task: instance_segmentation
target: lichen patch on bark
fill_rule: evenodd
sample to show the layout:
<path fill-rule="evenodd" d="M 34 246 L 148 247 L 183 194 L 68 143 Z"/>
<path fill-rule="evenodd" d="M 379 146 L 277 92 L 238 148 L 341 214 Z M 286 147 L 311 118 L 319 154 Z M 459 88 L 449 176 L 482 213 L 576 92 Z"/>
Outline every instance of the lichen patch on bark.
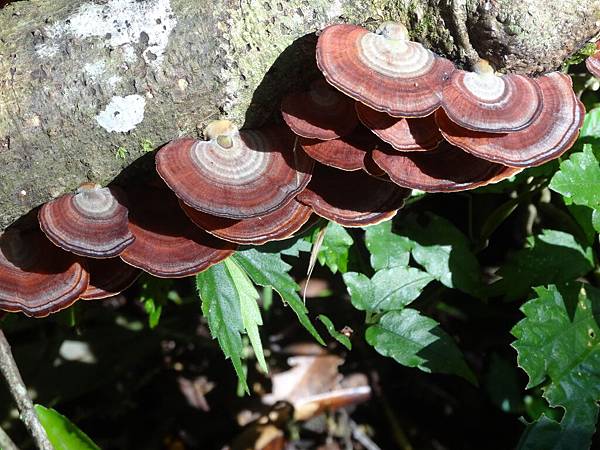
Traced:
<path fill-rule="evenodd" d="M 124 97 L 114 96 L 104 110 L 96 116 L 96 123 L 109 132 L 116 132 L 123 133 L 133 130 L 137 125 L 143 121 L 145 112 L 146 100 L 141 95 L 131 95 Z"/>

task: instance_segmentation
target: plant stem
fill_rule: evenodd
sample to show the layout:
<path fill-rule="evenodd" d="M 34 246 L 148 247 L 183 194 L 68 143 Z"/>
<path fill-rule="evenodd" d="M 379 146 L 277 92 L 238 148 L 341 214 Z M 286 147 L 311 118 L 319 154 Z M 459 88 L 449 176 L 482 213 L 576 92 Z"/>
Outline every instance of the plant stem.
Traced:
<path fill-rule="evenodd" d="M 32 401 L 28 394 L 27 389 L 23 381 L 15 361 L 9 344 L 3 332 L 0 328 L 0 370 L 6 381 L 20 413 L 20 417 L 32 436 L 39 450 L 54 450 L 47 436 L 46 432 L 42 426 L 35 411 Z"/>
<path fill-rule="evenodd" d="M 0 427 L 0 449 L 5 450 L 19 450 L 19 449 L 14 443 L 5 431 Z"/>

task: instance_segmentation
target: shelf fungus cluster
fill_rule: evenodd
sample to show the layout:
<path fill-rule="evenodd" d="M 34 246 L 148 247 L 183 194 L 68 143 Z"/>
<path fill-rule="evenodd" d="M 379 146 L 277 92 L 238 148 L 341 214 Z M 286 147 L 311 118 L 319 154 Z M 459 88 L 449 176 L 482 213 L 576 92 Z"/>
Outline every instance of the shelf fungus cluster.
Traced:
<path fill-rule="evenodd" d="M 285 125 L 255 130 L 238 130 L 230 121 L 218 120 L 208 125 L 204 140 L 184 138 L 172 141 L 156 153 L 157 177 L 126 191 L 86 183 L 75 192 L 50 201 L 37 211 L 37 217 L 27 216 L 0 236 L 0 310 L 42 317 L 71 305 L 75 300 L 105 298 L 124 290 L 144 271 L 159 277 L 183 277 L 198 273 L 230 256 L 239 245 L 260 245 L 270 241 L 286 239 L 313 223 L 319 216 L 348 227 L 364 227 L 392 218 L 403 205 L 412 188 L 432 192 L 462 191 L 506 179 L 526 167 L 542 164 L 568 150 L 575 140 L 583 120 L 583 106 L 574 94 L 569 76 L 555 72 L 532 78 L 514 74 L 499 75 L 483 60 L 470 72 L 456 69 L 450 61 L 409 40 L 405 26 L 386 22 L 374 33 L 355 25 L 332 25 L 321 32 L 316 48 L 317 64 L 325 77 L 312 83 L 308 91 L 291 93 L 282 100 L 281 110 Z"/>
<path fill-rule="evenodd" d="M 435 192 L 451 192 L 471 189 L 508 178 L 524 168 L 539 165 L 561 155 L 573 145 L 583 121 L 583 106 L 573 91 L 570 76 L 555 72 L 535 78 L 515 74 L 499 75 L 483 59 L 470 71 L 458 70 L 452 63 L 409 39 L 406 28 L 400 24 L 387 22 L 374 33 L 355 25 L 332 25 L 321 32 L 317 44 L 317 64 L 325 79 L 312 84 L 308 92 L 290 94 L 282 103 L 283 118 L 296 135 L 305 152 L 320 163 L 340 170 L 329 169 L 328 185 L 332 190 L 339 177 L 348 180 L 345 189 L 354 191 L 359 174 L 343 175 L 341 171 L 361 171 L 404 188 Z M 299 198 L 306 203 L 311 202 L 310 187 L 322 183 L 320 176 Z M 354 112 L 346 105 L 354 100 Z M 352 194 L 360 198 L 362 190 Z"/>
<path fill-rule="evenodd" d="M 595 52 L 586 59 L 585 63 L 588 70 L 595 78 L 600 78 L 600 40 L 595 43 L 596 48 Z"/>

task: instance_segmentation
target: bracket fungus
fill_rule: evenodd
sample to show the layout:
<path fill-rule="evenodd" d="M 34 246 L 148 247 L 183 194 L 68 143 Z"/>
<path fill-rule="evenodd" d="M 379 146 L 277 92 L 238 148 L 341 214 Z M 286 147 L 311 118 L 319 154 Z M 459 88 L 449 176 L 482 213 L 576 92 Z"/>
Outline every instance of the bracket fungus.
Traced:
<path fill-rule="evenodd" d="M 525 76 L 516 74 L 497 75 L 487 61 L 481 59 L 474 67 L 474 72 L 459 70 L 455 71 L 443 88 L 443 99 L 442 106 L 450 120 L 465 128 L 476 131 L 501 133 L 521 130 L 528 126 L 540 114 L 543 105 L 542 96 L 539 86 L 531 79 Z"/>
<path fill-rule="evenodd" d="M 141 274 L 141 270 L 126 263 L 118 257 L 103 259 L 87 259 L 86 264 L 90 277 L 88 288 L 85 291 L 80 298 L 84 300 L 91 300 L 102 299 L 114 296 L 125 290 L 133 284 Z"/>
<path fill-rule="evenodd" d="M 314 163 L 301 149 L 294 145 L 288 129 L 274 128 L 257 131 L 239 130 L 229 121 L 219 121 L 209 126 L 207 133 L 208 141 L 198 141 L 191 139 L 177 139 L 164 147 L 156 154 L 156 167 L 160 176 L 182 201 L 193 208 L 212 215 L 235 219 L 243 219 L 268 214 L 283 206 L 308 185 Z"/>
<path fill-rule="evenodd" d="M 15 224 L 0 236 L 0 310 L 11 312 L 23 312 L 26 316 L 43 317 L 68 307 L 79 299 L 88 286 L 89 275 L 80 258 L 57 247 L 48 240 L 34 223 Z"/>
<path fill-rule="evenodd" d="M 317 64 L 328 82 L 347 95 L 374 109 L 398 117 L 424 117 L 435 111 L 441 104 L 442 86 L 456 68 L 452 62 L 435 54 L 418 43 L 409 41 L 407 28 L 399 23 L 385 22 L 373 33 L 360 26 L 343 24 L 330 26 L 323 30 L 319 37 L 316 50 Z"/>
<path fill-rule="evenodd" d="M 499 181 L 509 177 L 518 172 L 519 170 L 484 160 L 473 156 L 445 142 L 436 149 L 428 152 L 406 152 L 400 153 L 392 149 L 376 149 L 372 155 L 373 162 L 386 172 L 392 181 L 399 186 L 430 192 L 453 192 L 467 190 Z"/>
<path fill-rule="evenodd" d="M 325 80 L 318 80 L 312 83 L 309 92 L 296 92 L 285 96 L 280 107 L 284 121 L 296 135 L 309 139 L 330 140 L 349 134 L 358 124 L 358 119 L 354 110 L 354 101 L 333 88 Z"/>
<path fill-rule="evenodd" d="M 133 242 L 134 238 L 128 228 L 128 211 L 123 202 L 123 194 L 115 188 L 103 188 L 97 184 L 87 183 L 79 187 L 75 194 L 67 194 L 45 204 L 40 208 L 38 217 L 41 229 L 54 244 L 66 250 L 82 256 L 97 258 L 105 258 L 117 256 L 129 245 Z"/>
<path fill-rule="evenodd" d="M 120 256 L 122 260 L 155 276 L 165 278 L 175 278 L 193 275 L 230 256 L 238 245 L 220 240 L 197 228 L 187 217 L 179 207 L 177 199 L 169 190 L 147 186 L 130 191 L 131 206 L 129 226 L 136 239 Z"/>
<path fill-rule="evenodd" d="M 424 151 L 431 150 L 437 147 L 443 139 L 432 114 L 426 117 L 409 119 L 393 117 L 388 114 L 374 110 L 356 101 L 356 110 L 360 121 L 378 137 L 389 144 L 395 149 L 399 151 Z"/>
<path fill-rule="evenodd" d="M 300 138 L 300 144 L 306 153 L 312 158 L 325 165 L 347 171 L 352 171 L 364 169 L 364 157 L 376 147 L 378 141 L 376 137 L 362 126 L 359 126 L 349 135 L 335 139 L 326 141 L 322 141 Z"/>
<path fill-rule="evenodd" d="M 568 75 L 553 71 L 534 80 L 539 86 L 542 94 L 543 108 L 539 116 L 527 127 L 520 131 L 501 134 L 475 132 L 461 127 L 450 120 L 442 110 L 436 111 L 436 120 L 445 138 L 451 143 L 480 158 L 514 167 L 527 167 L 536 166 L 559 156 L 571 147 L 577 138 L 585 114 L 584 107 L 573 91 L 571 79 Z"/>
<path fill-rule="evenodd" d="M 373 225 L 392 218 L 403 205 L 405 200 L 410 194 L 410 190 L 400 188 L 392 183 L 380 180 L 361 171 L 346 172 L 318 164 L 315 168 L 314 176 L 308 187 L 297 197 L 299 201 L 311 207 L 317 215 L 347 227 L 359 227 Z"/>
<path fill-rule="evenodd" d="M 596 48 L 595 53 L 591 55 L 586 59 L 585 63 L 588 70 L 595 78 L 600 78 L 600 41 L 595 42 Z"/>
<path fill-rule="evenodd" d="M 312 209 L 293 199 L 280 209 L 265 215 L 247 219 L 239 220 L 223 218 L 200 212 L 180 202 L 180 205 L 187 216 L 199 227 L 211 234 L 221 239 L 240 244 L 249 245 L 259 245 L 267 242 L 289 238 L 300 229 L 309 219 L 312 214 Z"/>

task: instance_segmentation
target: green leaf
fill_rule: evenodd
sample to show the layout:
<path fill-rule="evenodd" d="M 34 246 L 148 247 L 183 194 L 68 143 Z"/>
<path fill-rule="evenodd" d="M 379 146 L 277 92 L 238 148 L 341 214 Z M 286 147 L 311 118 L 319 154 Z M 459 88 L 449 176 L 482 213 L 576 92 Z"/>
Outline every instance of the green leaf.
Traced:
<path fill-rule="evenodd" d="M 318 318 L 325 326 L 330 335 L 350 351 L 352 349 L 352 345 L 349 337 L 342 333 L 337 331 L 333 323 L 327 316 L 323 315 L 319 315 Z"/>
<path fill-rule="evenodd" d="M 433 214 L 428 213 L 427 215 L 418 219 L 415 214 L 408 215 L 401 222 L 398 229 L 398 233 L 411 239 L 412 255 L 417 262 L 424 267 L 427 272 L 447 287 L 456 288 L 473 295 L 477 295 L 481 288 L 481 278 L 479 264 L 471 250 L 469 242 L 465 235 L 447 220 Z"/>
<path fill-rule="evenodd" d="M 393 268 L 380 270 L 370 279 L 363 274 L 354 272 L 345 273 L 343 277 L 351 297 L 352 304 L 358 309 L 373 312 L 393 310 L 400 309 L 413 301 L 419 296 L 426 285 L 433 280 L 432 276 L 418 269 L 410 267 L 397 267 Z"/>
<path fill-rule="evenodd" d="M 231 359 L 236 373 L 246 392 L 249 392 L 241 360 L 243 349 L 241 334 L 244 330 L 244 324 L 242 318 L 240 299 L 231 274 L 224 262 L 221 262 L 200 273 L 196 277 L 196 282 L 199 295 L 202 301 L 202 312 L 208 323 L 211 335 L 218 340 L 220 346 L 226 357 Z"/>
<path fill-rule="evenodd" d="M 512 334 L 518 339 L 512 344 L 518 353 L 518 364 L 529 376 L 528 387 L 533 387 L 545 382 L 544 396 L 552 407 L 561 407 L 566 410 L 560 424 L 560 437 L 550 449 L 587 449 L 591 442 L 598 416 L 598 407 L 597 403 L 600 399 L 600 328 L 598 324 L 600 317 L 600 290 L 578 282 L 571 282 L 561 285 L 535 288 L 536 297 L 523 305 L 521 309 L 526 316 L 512 330 Z"/>
<path fill-rule="evenodd" d="M 600 108 L 595 108 L 590 110 L 586 113 L 580 133 L 580 137 L 584 138 L 587 137 L 600 137 Z"/>
<path fill-rule="evenodd" d="M 516 450 L 541 450 L 539 449 L 550 450 L 567 449 L 572 447 L 564 446 L 565 442 L 561 438 L 561 429 L 560 424 L 544 415 L 542 415 L 538 420 L 528 425 L 525 431 L 521 437 Z M 573 450 L 577 448 L 573 446 Z"/>
<path fill-rule="evenodd" d="M 264 356 L 260 335 L 257 327 L 262 324 L 262 320 L 259 308 L 257 303 L 260 297 L 256 289 L 248 277 L 231 258 L 227 258 L 224 262 L 230 274 L 235 287 L 238 293 L 240 303 L 242 322 L 260 366 L 263 371 L 267 374 L 268 368 Z"/>
<path fill-rule="evenodd" d="M 600 208 L 600 163 L 597 157 L 594 153 L 591 145 L 585 144 L 582 151 L 573 153 L 568 160 L 564 161 L 560 164 L 560 170 L 556 173 L 552 179 L 549 188 L 572 200 L 576 204 L 587 206 L 596 209 Z"/>
<path fill-rule="evenodd" d="M 100 450 L 100 448 L 81 430 L 64 416 L 53 409 L 37 404 L 34 407 L 42 425 L 46 432 L 51 443 L 55 450 Z"/>
<path fill-rule="evenodd" d="M 558 283 L 571 280 L 588 273 L 594 266 L 593 252 L 591 248 L 578 243 L 572 235 L 560 231 L 550 230 L 544 230 L 541 235 L 529 238 L 525 248 L 513 254 L 497 273 L 503 278 L 492 285 L 491 290 L 491 295 L 505 295 L 509 301 L 527 296 L 532 286 L 538 286 L 553 282 Z"/>
<path fill-rule="evenodd" d="M 600 209 L 594 209 L 592 213 L 592 224 L 597 233 L 600 233 Z"/>
<path fill-rule="evenodd" d="M 318 259 L 321 264 L 328 266 L 333 273 L 339 271 L 344 274 L 347 270 L 349 255 L 349 250 L 354 242 L 352 238 L 346 230 L 341 226 L 331 221 L 327 226 L 321 247 L 318 255 Z"/>
<path fill-rule="evenodd" d="M 299 287 L 288 272 L 291 266 L 282 260 L 280 254 L 262 252 L 256 249 L 253 248 L 236 252 L 232 257 L 256 284 L 263 286 L 271 286 L 281 297 L 285 303 L 289 305 L 297 316 L 300 322 L 305 328 L 320 344 L 325 345 L 323 340 L 308 317 L 308 311 L 298 294 Z"/>
<path fill-rule="evenodd" d="M 375 271 L 399 266 L 407 267 L 409 262 L 411 244 L 408 239 L 392 232 L 392 221 L 388 220 L 379 224 L 365 228 L 365 243 L 371 255 L 370 260 L 372 266 Z"/>
<path fill-rule="evenodd" d="M 417 367 L 425 372 L 434 372 L 456 374 L 476 384 L 475 376 L 466 364 L 460 351 L 451 337 L 444 332 L 436 321 L 421 314 L 414 309 L 406 308 L 399 311 L 390 311 L 383 315 L 377 324 L 371 326 L 367 329 L 365 334 L 367 342 L 374 347 L 382 355 L 393 358 L 400 364 L 410 367 Z"/>

